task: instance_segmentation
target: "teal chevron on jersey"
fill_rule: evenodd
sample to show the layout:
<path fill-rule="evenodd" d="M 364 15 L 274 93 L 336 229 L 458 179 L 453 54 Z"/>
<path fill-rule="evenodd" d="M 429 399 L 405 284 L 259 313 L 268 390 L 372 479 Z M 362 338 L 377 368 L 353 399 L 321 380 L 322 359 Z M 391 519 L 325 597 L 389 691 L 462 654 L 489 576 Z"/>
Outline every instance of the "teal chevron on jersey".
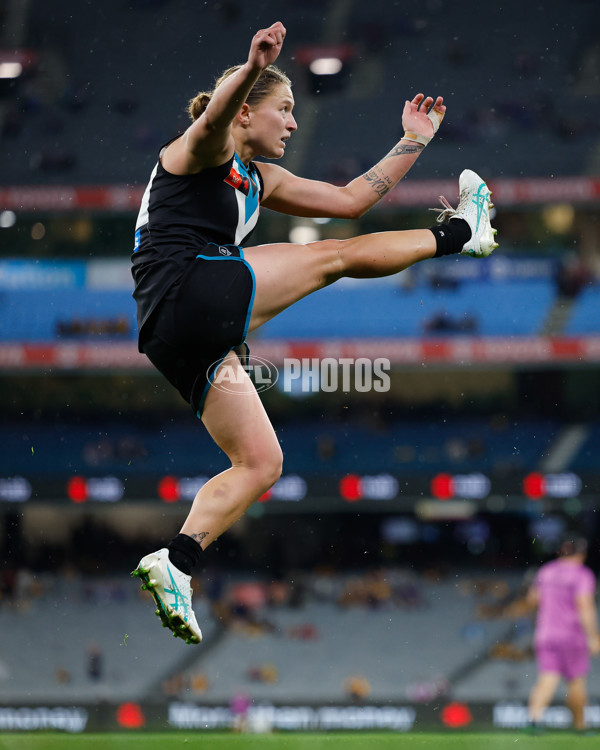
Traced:
<path fill-rule="evenodd" d="M 237 154 L 234 154 L 234 165 L 242 179 L 242 183 L 236 188 L 245 194 L 245 200 L 244 223 L 248 224 L 250 220 L 258 209 L 259 203 L 259 186 L 254 176 L 243 163 L 239 158 Z"/>

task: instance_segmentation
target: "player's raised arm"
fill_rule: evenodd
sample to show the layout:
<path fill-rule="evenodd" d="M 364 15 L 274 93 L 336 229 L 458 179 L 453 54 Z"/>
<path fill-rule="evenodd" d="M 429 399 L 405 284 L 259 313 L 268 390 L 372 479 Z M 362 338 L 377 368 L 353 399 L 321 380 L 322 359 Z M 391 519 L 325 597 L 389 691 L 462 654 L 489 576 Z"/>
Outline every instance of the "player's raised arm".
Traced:
<path fill-rule="evenodd" d="M 264 205 L 275 210 L 298 216 L 325 216 L 335 218 L 356 218 L 362 215 L 390 191 L 410 169 L 424 148 L 433 137 L 442 121 L 446 110 L 442 97 L 435 98 L 419 93 L 410 101 L 405 102 L 402 118 L 402 124 L 405 132 L 402 138 L 387 155 L 368 171 L 343 187 L 335 186 L 328 183 L 299 178 L 280 168 L 268 164 L 265 195 L 263 199 Z"/>
<path fill-rule="evenodd" d="M 254 36 L 251 43 L 247 62 L 225 77 L 211 94 L 200 95 L 200 99 L 204 98 L 203 110 L 187 130 L 182 138 L 171 144 L 165 167 L 177 173 L 195 172 L 207 167 L 218 165 L 229 159 L 235 148 L 231 133 L 232 122 L 238 114 L 262 71 L 276 60 L 281 50 L 286 33 L 286 29 L 281 22 L 277 22 L 268 28 L 258 31 Z"/>
<path fill-rule="evenodd" d="M 391 190 L 410 169 L 422 151 L 436 133 L 444 117 L 446 109 L 441 96 L 435 98 L 419 93 L 410 101 L 405 102 L 402 118 L 402 124 L 405 132 L 402 138 L 389 153 L 370 170 L 350 183 L 346 188 L 364 213 Z"/>
<path fill-rule="evenodd" d="M 262 70 L 275 62 L 281 50 L 286 31 L 282 23 L 277 21 L 271 27 L 258 31 L 252 39 L 247 62 L 235 73 L 217 87 L 202 116 L 198 122 L 192 125 L 188 131 L 188 140 L 192 146 L 197 139 L 196 130 L 214 132 L 229 129 L 232 121 L 241 108 Z"/>

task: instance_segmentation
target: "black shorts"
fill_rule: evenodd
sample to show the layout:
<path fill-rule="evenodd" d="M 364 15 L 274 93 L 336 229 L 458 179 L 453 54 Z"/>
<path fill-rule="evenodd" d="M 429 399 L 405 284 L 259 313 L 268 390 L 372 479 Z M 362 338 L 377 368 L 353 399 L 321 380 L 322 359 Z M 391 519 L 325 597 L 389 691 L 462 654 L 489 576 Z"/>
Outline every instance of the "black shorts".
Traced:
<path fill-rule="evenodd" d="M 234 349 L 242 361 L 248 356 L 248 348 L 245 342 L 253 304 L 255 285 L 254 274 L 240 247 L 211 245 L 199 254 L 180 283 L 173 286 L 161 301 L 144 326 L 139 346 L 153 364 L 192 406 L 200 418 L 209 388 L 218 367 L 229 352 Z M 217 254 L 225 247 L 232 255 Z"/>

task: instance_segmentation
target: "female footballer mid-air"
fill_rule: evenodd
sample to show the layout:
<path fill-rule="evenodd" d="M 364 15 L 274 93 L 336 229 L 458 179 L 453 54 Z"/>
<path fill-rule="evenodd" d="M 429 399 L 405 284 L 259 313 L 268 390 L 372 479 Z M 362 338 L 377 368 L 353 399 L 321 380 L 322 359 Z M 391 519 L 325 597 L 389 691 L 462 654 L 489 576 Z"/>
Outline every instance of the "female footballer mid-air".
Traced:
<path fill-rule="evenodd" d="M 138 312 L 139 348 L 192 406 L 219 447 L 231 460 L 231 467 L 208 481 L 198 492 L 180 533 L 164 548 L 143 557 L 134 573 L 153 594 L 162 623 L 188 643 L 199 643 L 202 637 L 191 603 L 190 573 L 200 566 L 204 550 L 277 481 L 282 470 L 282 452 L 266 412 L 243 367 L 246 335 L 303 297 L 344 277 L 369 278 L 395 274 L 421 260 L 456 253 L 485 258 L 496 246 L 489 216 L 490 193 L 484 181 L 470 169 L 459 175 L 460 201 L 456 211 L 445 201 L 437 225 L 429 229 L 381 232 L 343 240 L 321 240 L 304 245 L 285 243 L 246 247 L 246 242 L 256 224 L 260 205 L 298 217 L 357 218 L 365 213 L 404 177 L 439 127 L 445 113 L 443 99 L 418 94 L 404 105 L 402 116 L 404 136 L 378 164 L 343 187 L 298 177 L 274 163 L 254 162 L 254 158 L 280 159 L 297 126 L 290 80 L 274 64 L 280 53 L 287 30 L 279 21 L 253 36 L 247 61 L 224 72 L 211 93 L 199 93 L 190 103 L 191 125 L 162 148 L 143 197 L 137 222 L 132 268 Z M 211 386 L 219 366 L 233 368 L 227 391 Z"/>

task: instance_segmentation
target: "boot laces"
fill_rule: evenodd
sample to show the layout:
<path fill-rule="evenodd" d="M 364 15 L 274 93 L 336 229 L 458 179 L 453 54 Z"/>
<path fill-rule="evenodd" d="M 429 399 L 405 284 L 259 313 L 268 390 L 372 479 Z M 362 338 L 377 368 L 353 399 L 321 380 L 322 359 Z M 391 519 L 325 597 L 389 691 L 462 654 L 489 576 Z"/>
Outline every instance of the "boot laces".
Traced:
<path fill-rule="evenodd" d="M 436 220 L 438 223 L 442 223 L 450 219 L 456 213 L 456 209 L 450 204 L 444 196 L 439 196 L 439 199 L 443 207 L 443 209 L 436 207 L 428 209 L 429 211 L 439 212 Z"/>

